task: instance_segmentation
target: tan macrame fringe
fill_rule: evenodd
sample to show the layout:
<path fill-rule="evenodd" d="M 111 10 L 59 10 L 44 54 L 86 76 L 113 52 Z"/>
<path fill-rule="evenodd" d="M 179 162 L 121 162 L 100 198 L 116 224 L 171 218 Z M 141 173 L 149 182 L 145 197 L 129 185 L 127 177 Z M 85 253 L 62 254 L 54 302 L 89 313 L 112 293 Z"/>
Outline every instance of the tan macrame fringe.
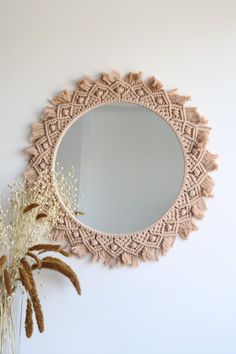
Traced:
<path fill-rule="evenodd" d="M 205 202 L 202 198 L 196 202 L 192 207 L 191 210 L 194 217 L 198 219 L 202 219 L 204 216 L 205 212 L 207 209 Z"/>
<path fill-rule="evenodd" d="M 30 160 L 36 156 L 38 155 L 37 149 L 34 147 L 30 147 L 26 149 L 25 148 L 25 152 L 29 159 Z"/>
<path fill-rule="evenodd" d="M 118 72 L 114 71 L 110 74 L 111 73 L 102 73 L 101 76 L 101 81 L 107 83 L 105 84 L 109 85 L 117 80 L 120 80 L 120 74 Z"/>
<path fill-rule="evenodd" d="M 91 78 L 87 77 L 83 78 L 85 79 L 80 80 L 78 84 L 78 88 L 86 92 L 88 92 L 92 86 L 94 82 Z"/>
<path fill-rule="evenodd" d="M 215 161 L 218 157 L 218 155 L 214 155 L 207 151 L 206 151 L 203 158 L 202 163 L 204 167 L 208 172 L 213 172 L 211 171 L 217 170 L 218 166 L 216 162 Z"/>
<path fill-rule="evenodd" d="M 46 107 L 41 117 L 42 121 L 46 121 L 56 117 L 56 108 L 54 107 Z"/>
<path fill-rule="evenodd" d="M 34 123 L 32 126 L 32 134 L 30 140 L 31 143 L 33 143 L 45 135 L 44 124 L 42 123 Z"/>
<path fill-rule="evenodd" d="M 189 122 L 190 122 L 197 125 L 199 124 L 200 126 L 201 124 L 204 125 L 208 123 L 208 121 L 206 119 L 197 112 L 197 108 L 195 107 L 186 107 L 185 109 L 187 118 Z"/>
<path fill-rule="evenodd" d="M 142 72 L 132 72 L 122 77 L 119 72 L 115 71 L 109 73 L 102 73 L 98 79 L 86 77 L 79 81 L 74 91 L 64 90 L 50 101 L 51 106 L 46 107 L 39 123 L 33 124 L 31 140 L 32 146 L 26 150 L 29 161 L 29 165 L 25 175 L 29 186 L 35 182 L 42 167 L 40 157 L 45 153 L 47 157 L 49 172 L 52 167 L 53 154 L 59 137 L 67 127 L 65 121 L 69 123 L 78 117 L 78 113 L 74 113 L 74 106 L 80 105 L 79 115 L 84 113 L 87 109 L 108 102 L 130 102 L 140 104 L 155 111 L 170 122 L 186 149 L 185 154 L 187 160 L 192 158 L 196 163 L 196 170 L 187 172 L 186 181 L 190 178 L 190 173 L 194 173 L 195 178 L 201 174 L 201 178 L 196 184 L 196 189 L 192 190 L 193 186 L 184 190 L 174 206 L 178 210 L 179 219 L 174 221 L 176 226 L 176 235 L 167 235 L 162 230 L 157 236 L 160 241 L 145 245 L 140 242 L 140 234 L 129 234 L 130 244 L 134 241 L 141 245 L 138 252 L 129 249 L 129 241 L 124 245 L 116 244 L 116 236 L 103 235 L 93 231 L 81 235 L 80 224 L 73 219 L 65 212 L 65 224 L 55 228 L 52 233 L 52 239 L 67 242 L 66 247 L 70 246 L 70 252 L 81 258 L 90 254 L 93 261 L 99 261 L 110 266 L 130 265 L 136 266 L 139 260 L 158 260 L 160 256 L 167 253 L 174 243 L 177 234 L 184 239 L 188 238 L 190 233 L 198 229 L 192 219 L 202 219 L 206 210 L 205 197 L 212 197 L 214 183 L 208 173 L 217 169 L 216 161 L 217 157 L 206 150 L 210 130 L 204 117 L 199 114 L 196 107 L 185 107 L 185 103 L 192 97 L 179 95 L 176 89 L 168 91 L 164 91 L 162 83 L 153 76 L 144 81 Z M 111 240 L 117 252 L 108 252 L 106 241 L 102 241 L 102 235 Z M 90 237 L 95 240 L 94 245 L 90 242 Z M 198 193 L 194 198 L 189 200 L 189 192 L 191 197 Z M 126 91 L 125 98 L 123 98 L 124 89 Z M 178 124 L 184 120 L 183 126 Z M 50 138 L 50 143 L 44 143 Z M 149 234 L 149 228 L 144 231 Z M 45 151 L 41 151 L 42 147 L 45 147 Z"/>
<path fill-rule="evenodd" d="M 209 134 L 209 130 L 199 130 L 198 133 L 197 137 L 198 145 L 206 145 L 207 141 L 208 143 Z"/>
<path fill-rule="evenodd" d="M 186 103 L 187 101 L 191 100 L 191 96 L 181 96 L 177 94 L 178 90 L 177 89 L 174 89 L 167 91 L 168 96 L 173 104 L 177 104 L 182 105 Z"/>
<path fill-rule="evenodd" d="M 162 255 L 166 255 L 169 250 L 173 245 L 175 241 L 175 237 L 176 239 L 175 235 L 174 237 L 164 237 L 164 238 L 161 244 L 160 250 Z"/>
<path fill-rule="evenodd" d="M 31 168 L 29 167 L 24 173 L 25 178 L 26 178 L 28 188 L 29 187 L 31 187 L 37 179 L 38 178 L 38 174 L 37 173 L 33 167 Z"/>
<path fill-rule="evenodd" d="M 197 231 L 198 229 L 197 225 L 192 221 L 186 221 L 188 222 L 181 223 L 179 227 L 178 233 L 181 238 L 183 239 L 187 239 L 190 233 L 194 231 Z"/>
<path fill-rule="evenodd" d="M 145 82 L 148 88 L 152 90 L 150 91 L 158 91 L 162 89 L 163 87 L 162 83 L 159 81 L 153 76 L 151 77 L 150 78 L 145 81 L 147 82 Z"/>
<path fill-rule="evenodd" d="M 57 105 L 65 103 L 69 103 L 70 102 L 73 95 L 73 91 L 64 90 L 64 91 L 57 96 L 55 97 L 51 100 L 50 101 L 53 105 L 57 106 Z"/>
<path fill-rule="evenodd" d="M 129 74 L 125 75 L 124 80 L 125 81 L 131 84 L 136 83 L 142 81 L 142 76 L 143 76 L 142 72 L 137 72 L 139 73 L 127 73 Z"/>
<path fill-rule="evenodd" d="M 201 188 L 203 196 L 208 197 L 213 197 L 212 191 L 213 191 L 214 186 L 214 182 L 211 176 L 208 175 L 201 184 Z"/>

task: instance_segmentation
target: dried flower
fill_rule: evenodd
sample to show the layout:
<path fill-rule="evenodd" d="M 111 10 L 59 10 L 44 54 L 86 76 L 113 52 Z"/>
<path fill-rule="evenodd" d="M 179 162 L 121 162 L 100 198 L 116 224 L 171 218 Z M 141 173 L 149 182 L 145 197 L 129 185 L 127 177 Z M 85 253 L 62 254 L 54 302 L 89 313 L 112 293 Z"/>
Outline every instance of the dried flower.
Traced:
<path fill-rule="evenodd" d="M 28 205 L 23 209 L 23 214 L 24 214 L 28 212 L 37 207 L 39 207 L 39 204 L 37 203 L 32 203 Z"/>
<path fill-rule="evenodd" d="M 33 313 L 32 304 L 29 298 L 27 300 L 26 314 L 25 323 L 25 327 L 26 335 L 29 339 L 32 336 L 33 332 Z"/>
<path fill-rule="evenodd" d="M 72 283 L 76 290 L 79 295 L 81 295 L 81 291 L 80 284 L 78 280 L 77 276 L 73 270 L 72 271 L 71 267 L 59 259 L 54 257 L 46 257 L 41 260 L 41 267 L 53 270 L 59 272 L 68 278 Z M 33 266 L 33 269 L 37 268 L 35 267 L 37 266 Z"/>
<path fill-rule="evenodd" d="M 28 293 L 30 297 L 32 302 L 38 328 L 41 333 L 44 331 L 44 319 L 42 310 L 36 287 L 31 268 L 27 262 L 28 261 L 22 260 L 21 263 L 22 263 L 22 267 L 20 269 L 21 280 L 23 285 Z"/>
<path fill-rule="evenodd" d="M 37 220 L 39 220 L 43 218 L 47 218 L 48 217 L 47 213 L 42 213 L 44 212 L 37 214 L 36 219 Z"/>
<path fill-rule="evenodd" d="M 28 251 L 26 254 L 26 256 L 28 256 L 32 258 L 36 262 L 38 270 L 39 269 L 41 269 L 41 261 L 39 257 L 32 252 Z"/>
<path fill-rule="evenodd" d="M 27 291 L 29 291 L 31 288 L 31 283 L 26 271 L 23 267 L 20 267 L 19 270 L 20 279 L 22 283 L 22 284 Z"/>
<path fill-rule="evenodd" d="M 4 255 L 0 257 L 0 271 L 2 269 L 7 260 L 7 257 Z"/>
<path fill-rule="evenodd" d="M 9 207 L 5 208 L 0 202 L 0 325 L 0 353 L 7 334 L 12 349 L 14 346 L 13 334 L 14 332 L 11 311 L 12 299 L 18 280 L 22 284 L 27 294 L 27 303 L 25 323 L 26 336 L 31 337 L 33 333 L 33 312 L 34 312 L 38 328 L 40 332 L 44 332 L 44 317 L 32 270 L 36 269 L 46 268 L 58 271 L 70 279 L 79 294 L 81 293 L 79 282 L 77 277 L 71 268 L 62 261 L 56 258 L 50 257 L 46 257 L 40 260 L 40 254 L 47 252 L 56 252 L 68 257 L 69 253 L 64 250 L 60 245 L 52 243 L 47 243 L 50 232 L 57 220 L 61 216 L 60 205 L 54 193 L 53 187 L 47 183 L 48 179 L 45 172 L 38 176 L 37 180 L 30 189 L 27 189 L 25 183 L 21 184 L 17 183 L 12 188 Z M 71 181 L 67 184 L 67 180 L 62 178 L 60 185 L 64 190 L 70 191 L 66 198 L 68 205 L 74 205 L 74 200 L 70 203 L 72 187 Z"/>
<path fill-rule="evenodd" d="M 61 246 L 56 244 L 38 244 L 29 248 L 30 251 L 40 251 L 39 254 L 46 252 L 57 252 L 63 255 L 64 256 L 69 257 L 70 254 L 61 248 Z"/>
<path fill-rule="evenodd" d="M 85 212 L 83 211 L 78 211 L 76 210 L 73 212 L 75 216 L 80 215 L 85 215 Z"/>
<path fill-rule="evenodd" d="M 8 270 L 6 269 L 4 269 L 4 281 L 7 292 L 9 296 L 11 296 L 13 292 L 11 281 L 11 278 Z"/>

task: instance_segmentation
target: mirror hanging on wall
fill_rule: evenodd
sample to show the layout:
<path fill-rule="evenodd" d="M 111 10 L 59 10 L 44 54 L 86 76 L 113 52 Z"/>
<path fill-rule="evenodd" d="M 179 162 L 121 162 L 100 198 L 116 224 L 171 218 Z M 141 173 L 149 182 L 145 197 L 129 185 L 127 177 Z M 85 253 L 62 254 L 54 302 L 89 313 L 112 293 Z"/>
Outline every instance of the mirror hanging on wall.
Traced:
<path fill-rule="evenodd" d="M 209 129 L 206 119 L 198 112 L 197 108 L 186 104 L 190 97 L 178 94 L 177 90 L 165 90 L 161 82 L 153 76 L 143 79 L 142 73 L 131 72 L 123 76 L 117 70 L 110 73 L 103 73 L 97 78 L 83 77 L 72 90 L 64 90 L 50 101 L 50 105 L 46 107 L 39 122 L 34 123 L 32 128 L 31 145 L 27 150 L 29 162 L 25 175 L 30 186 L 36 181 L 41 171 L 46 171 L 46 183 L 53 186 L 55 200 L 59 201 L 60 212 L 51 236 L 55 240 L 64 240 L 72 253 L 81 258 L 89 254 L 94 261 L 100 261 L 110 266 L 123 264 L 135 266 L 141 260 L 156 260 L 170 249 L 178 236 L 185 240 L 194 231 L 198 229 L 195 219 L 202 219 L 206 210 L 205 198 L 212 196 L 214 182 L 209 173 L 217 168 L 217 155 L 211 154 L 207 148 Z M 63 176 L 68 177 L 69 187 L 63 189 Z"/>

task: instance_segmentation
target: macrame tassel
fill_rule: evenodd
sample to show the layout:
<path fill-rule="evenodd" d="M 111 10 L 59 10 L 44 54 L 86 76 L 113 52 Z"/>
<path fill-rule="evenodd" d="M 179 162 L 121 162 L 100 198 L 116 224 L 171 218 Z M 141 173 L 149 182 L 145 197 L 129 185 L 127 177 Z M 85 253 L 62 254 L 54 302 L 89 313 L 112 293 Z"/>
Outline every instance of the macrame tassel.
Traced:
<path fill-rule="evenodd" d="M 187 239 L 189 235 L 192 231 L 197 231 L 198 229 L 197 225 L 192 221 L 186 221 L 188 222 L 181 223 L 179 227 L 178 233 L 181 238 L 183 239 Z"/>
<path fill-rule="evenodd" d="M 132 255 L 125 252 L 123 252 L 121 256 L 121 261 L 122 259 L 123 264 L 129 265 L 134 267 L 138 265 L 138 261 L 136 257 Z"/>
<path fill-rule="evenodd" d="M 142 76 L 143 76 L 142 72 L 134 73 L 131 72 L 129 73 L 124 77 L 124 81 L 125 81 L 131 84 L 134 83 L 138 82 L 142 80 Z"/>
<path fill-rule="evenodd" d="M 84 91 L 88 92 L 91 88 L 94 83 L 94 82 L 91 78 L 87 77 L 83 78 L 85 79 L 80 80 L 78 84 L 77 83 L 78 88 Z"/>
<path fill-rule="evenodd" d="M 30 143 L 33 143 L 45 135 L 45 133 L 44 124 L 39 122 L 37 122 L 32 125 L 32 134 L 30 140 L 29 138 Z"/>
<path fill-rule="evenodd" d="M 206 205 L 203 199 L 198 200 L 193 206 L 192 205 L 191 211 L 194 217 L 198 219 L 202 219 L 204 216 L 205 212 L 207 209 Z"/>
<path fill-rule="evenodd" d="M 217 163 L 215 161 L 218 157 L 218 155 L 211 154 L 210 152 L 206 151 L 202 160 L 202 163 L 206 171 L 210 172 L 216 170 L 218 167 Z"/>
<path fill-rule="evenodd" d="M 132 256 L 132 262 L 131 266 L 134 267 L 138 267 L 139 265 L 139 260 L 137 256 Z"/>
<path fill-rule="evenodd" d="M 66 238 L 66 234 L 64 230 L 59 230 L 61 229 L 54 228 L 50 235 L 52 240 L 59 241 L 64 241 Z"/>
<path fill-rule="evenodd" d="M 201 188 L 203 196 L 210 197 L 214 196 L 212 194 L 212 193 L 214 186 L 214 182 L 212 178 L 208 175 L 201 184 Z"/>
<path fill-rule="evenodd" d="M 50 103 L 51 103 L 56 106 L 57 105 L 66 103 L 70 103 L 74 92 L 73 91 L 65 90 L 63 91 L 59 94 L 59 95 L 55 97 L 51 100 L 50 99 Z"/>
<path fill-rule="evenodd" d="M 26 178 L 28 188 L 29 187 L 33 186 L 34 182 L 36 181 L 38 176 L 35 170 L 33 169 L 35 168 L 28 168 L 24 173 L 25 178 Z"/>
<path fill-rule="evenodd" d="M 121 259 L 120 256 L 118 259 L 117 257 L 114 261 L 114 266 L 119 267 L 119 268 L 124 266 L 124 264 Z"/>
<path fill-rule="evenodd" d="M 207 144 L 209 137 L 209 129 L 205 129 L 207 130 L 199 130 L 197 136 L 197 141 L 200 146 L 203 146 Z"/>
<path fill-rule="evenodd" d="M 112 77 L 113 76 L 107 73 L 102 73 L 101 76 L 101 81 L 105 82 L 108 86 L 109 85 L 116 80 Z"/>
<path fill-rule="evenodd" d="M 92 262 L 100 262 L 110 267 L 111 268 L 116 265 L 117 265 L 118 259 L 116 258 L 111 257 L 109 253 L 108 253 L 104 250 L 100 250 L 93 254 Z"/>
<path fill-rule="evenodd" d="M 201 125 L 207 124 L 208 121 L 202 116 L 197 112 L 197 108 L 195 107 L 187 107 L 185 108 L 187 119 L 192 123 L 197 125 L 199 124 L 203 124 Z"/>
<path fill-rule="evenodd" d="M 71 252 L 76 255 L 80 258 L 84 258 L 89 252 L 85 245 L 83 244 L 79 244 L 75 246 L 72 246 L 71 248 Z"/>
<path fill-rule="evenodd" d="M 141 255 L 143 260 L 145 261 L 150 260 L 157 260 L 158 262 L 159 258 L 158 256 L 159 254 L 159 249 L 152 248 L 148 247 L 145 247 L 143 250 Z"/>
<path fill-rule="evenodd" d="M 120 80 L 121 76 L 119 72 L 117 71 L 112 71 L 112 73 L 110 74 L 106 73 L 102 73 L 101 76 L 101 80 L 107 84 L 108 85 L 109 85 L 115 81 L 118 80 Z"/>
<path fill-rule="evenodd" d="M 121 75 L 119 71 L 115 70 L 114 71 L 113 69 L 112 74 L 115 80 L 120 80 L 121 79 Z"/>
<path fill-rule="evenodd" d="M 151 91 L 158 91 L 162 89 L 163 87 L 162 83 L 159 81 L 153 76 L 151 77 L 150 78 L 146 80 L 146 84 L 149 89 L 151 89 Z"/>
<path fill-rule="evenodd" d="M 186 103 L 187 101 L 191 100 L 191 96 L 181 96 L 177 94 L 177 89 L 175 89 L 167 91 L 168 96 L 170 99 L 172 103 L 173 104 L 177 104 L 182 105 Z"/>
<path fill-rule="evenodd" d="M 103 250 L 99 251 L 98 251 L 93 254 L 92 259 L 93 262 L 100 262 L 106 264 L 108 264 L 109 258 L 107 253 Z"/>
<path fill-rule="evenodd" d="M 43 121 L 45 121 L 49 119 L 57 117 L 56 116 L 56 108 L 54 107 L 46 107 L 41 118 L 42 118 Z"/>
<path fill-rule="evenodd" d="M 29 159 L 31 159 L 38 155 L 38 152 L 36 148 L 34 147 L 30 147 L 26 149 L 25 148 L 25 152 Z"/>
<path fill-rule="evenodd" d="M 164 237 L 161 243 L 160 247 L 160 251 L 162 255 L 166 255 L 168 251 L 173 245 L 175 241 L 176 237 L 174 236 L 170 236 L 172 237 Z"/>

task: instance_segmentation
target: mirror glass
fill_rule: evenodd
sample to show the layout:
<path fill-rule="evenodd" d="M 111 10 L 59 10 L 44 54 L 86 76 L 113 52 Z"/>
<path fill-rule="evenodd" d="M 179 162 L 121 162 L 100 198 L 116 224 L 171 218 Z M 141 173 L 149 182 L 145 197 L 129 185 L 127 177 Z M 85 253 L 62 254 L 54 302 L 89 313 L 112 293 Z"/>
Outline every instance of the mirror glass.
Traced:
<path fill-rule="evenodd" d="M 71 125 L 62 138 L 56 156 L 56 165 L 63 166 L 66 175 L 73 165 L 78 178 L 78 207 L 86 214 L 76 216 L 80 222 L 98 231 L 120 234 L 138 231 L 150 226 L 166 213 L 178 197 L 184 178 L 184 156 L 180 142 L 174 131 L 165 120 L 149 109 L 135 104 L 121 103 L 102 105 L 84 114 Z"/>

